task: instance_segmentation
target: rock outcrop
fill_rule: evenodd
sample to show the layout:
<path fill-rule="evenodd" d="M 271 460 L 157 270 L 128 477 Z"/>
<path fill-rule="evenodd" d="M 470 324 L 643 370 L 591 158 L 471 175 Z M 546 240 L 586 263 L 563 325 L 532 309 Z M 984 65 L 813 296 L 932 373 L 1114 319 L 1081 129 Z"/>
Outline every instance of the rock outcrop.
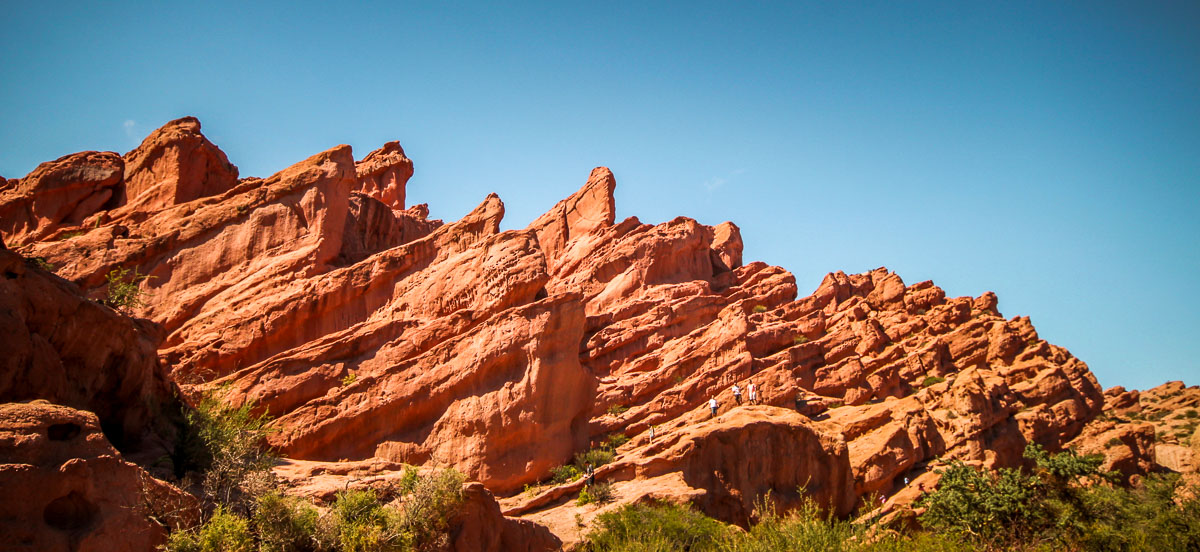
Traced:
<path fill-rule="evenodd" d="M 0 533 L 3 537 L 5 550 L 149 551 L 164 542 L 168 529 L 186 526 L 199 518 L 197 499 L 152 477 L 139 467 L 124 460 L 102 435 L 97 417 L 91 413 L 38 401 L 31 403 L 0 403 L 0 506 Z"/>
<path fill-rule="evenodd" d="M 76 286 L 46 271 L 49 265 L 26 259 L 11 251 L 0 249 L 0 351 L 0 403 L 41 399 L 95 413 L 109 440 L 122 449 L 137 445 L 173 404 L 171 388 L 158 361 L 156 348 L 162 337 L 154 324 L 122 315 L 110 308 L 84 299 Z"/>
<path fill-rule="evenodd" d="M 456 468 L 500 496 L 505 511 L 523 519 L 460 532 L 461 543 L 509 543 L 513 524 L 543 523 L 567 544 L 580 536 L 574 513 L 586 521 L 620 503 L 657 498 L 692 502 L 709 514 L 742 525 L 752 522 L 754 501 L 769 493 L 783 510 L 799 502 L 798 488 L 841 515 L 870 493 L 903 498 L 940 462 L 957 459 L 988 467 L 1016 466 L 1028 442 L 1059 450 L 1084 435 L 1123 443 L 1109 465 L 1132 474 L 1148 470 L 1155 435 L 1142 428 L 1092 428 L 1107 399 L 1084 362 L 1040 338 L 1028 318 L 1001 316 L 996 295 L 950 298 L 930 281 L 910 285 L 883 267 L 863 274 L 830 273 L 811 295 L 799 296 L 794 277 L 783 268 L 743 260 L 741 231 L 731 222 L 709 227 L 683 216 L 658 225 L 616 217 L 615 176 L 605 167 L 594 168 L 583 187 L 521 230 L 499 231 L 505 206 L 494 194 L 458 222 L 430 220 L 426 204 L 405 207 L 414 164 L 393 141 L 356 162 L 349 146 L 337 146 L 266 178 L 241 178 L 193 119 L 179 119 L 158 130 L 130 155 L 76 153 L 0 189 L 1 233 L 26 256 L 43 258 L 92 298 L 101 296 L 113 268 L 137 270 L 148 304 L 137 313 L 162 328 L 157 355 L 189 397 L 217 390 L 232 404 L 251 403 L 275 416 L 271 443 L 293 462 L 334 462 L 345 466 L 419 464 Z M 539 487 L 554 468 L 615 433 L 631 439 L 597 475 L 614 486 L 616 504 L 578 508 L 572 501 L 582 482 Z M 758 405 L 738 405 L 730 389 L 756 385 Z M 300 476 L 288 479 L 297 493 L 318 492 Z M 722 412 L 710 421 L 706 403 L 715 397 Z M 491 511 L 487 496 L 471 508 Z"/>
<path fill-rule="evenodd" d="M 1153 471 L 1166 470 L 1187 474 L 1200 472 L 1200 440 L 1197 436 L 1200 419 L 1200 386 L 1189 387 L 1178 381 L 1173 381 L 1145 391 L 1128 391 L 1121 387 L 1114 387 L 1105 391 L 1105 411 L 1089 423 L 1082 434 L 1069 444 L 1081 452 L 1105 455 L 1105 462 L 1101 468 L 1117 470 L 1128 478 Z"/>

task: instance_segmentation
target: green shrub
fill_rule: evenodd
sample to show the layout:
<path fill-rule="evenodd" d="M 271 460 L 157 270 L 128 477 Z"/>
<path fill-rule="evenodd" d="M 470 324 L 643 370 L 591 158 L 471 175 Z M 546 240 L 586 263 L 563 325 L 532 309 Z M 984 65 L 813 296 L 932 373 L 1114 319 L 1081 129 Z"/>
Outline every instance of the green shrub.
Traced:
<path fill-rule="evenodd" d="M 725 525 L 686 507 L 668 503 L 626 505 L 614 511 L 597 516 L 595 529 L 587 535 L 580 548 L 585 552 L 610 552 L 636 550 L 677 550 L 695 552 L 717 550 L 721 541 L 729 531 Z"/>
<path fill-rule="evenodd" d="M 575 464 L 566 464 L 568 465 L 557 466 L 551 470 L 552 476 L 551 481 L 556 484 L 560 484 L 572 481 L 581 476 L 581 471 Z"/>
<path fill-rule="evenodd" d="M 928 376 L 922 381 L 921 386 L 922 388 L 926 388 L 936 384 L 944 382 L 945 378 L 937 376 Z"/>
<path fill-rule="evenodd" d="M 224 403 L 214 393 L 207 393 L 195 409 L 186 414 L 186 426 L 183 430 L 182 442 L 176 444 L 178 451 L 174 456 L 187 465 L 194 465 L 203 471 L 203 490 L 206 501 L 213 505 L 222 505 L 227 509 L 239 513 L 249 513 L 251 504 L 275 485 L 271 469 L 276 458 L 265 446 L 269 416 L 254 414 L 252 405 L 246 404 L 235 408 Z"/>
<path fill-rule="evenodd" d="M 315 507 L 303 500 L 295 497 L 286 497 L 274 490 L 259 497 L 256 510 L 252 519 L 254 529 L 259 539 L 259 550 L 263 552 L 287 552 L 313 549 L 316 543 L 315 537 L 319 515 Z"/>
<path fill-rule="evenodd" d="M 629 410 L 628 406 L 617 404 L 613 404 L 606 410 L 609 415 L 617 416 Z"/>
<path fill-rule="evenodd" d="M 28 262 L 39 269 L 44 271 L 53 273 L 55 269 L 55 265 L 49 262 L 43 257 L 32 257 L 27 259 Z"/>
<path fill-rule="evenodd" d="M 577 500 L 577 505 L 581 506 L 589 503 L 604 504 L 613 501 L 613 495 L 611 483 L 607 482 L 599 482 L 593 485 L 585 485 L 581 491 Z"/>
<path fill-rule="evenodd" d="M 1123 443 L 1118 437 L 1113 437 L 1108 440 L 1105 445 L 1107 447 L 1121 446 Z"/>
<path fill-rule="evenodd" d="M 605 441 L 605 447 L 611 449 L 615 449 L 628 442 L 630 438 L 624 434 L 619 432 L 608 435 Z"/>
<path fill-rule="evenodd" d="M 357 377 L 357 373 L 350 372 L 341 379 L 342 386 L 348 386 L 352 384 L 356 381 Z"/>
<path fill-rule="evenodd" d="M 1184 414 L 1187 419 L 1196 419 L 1200 417 L 1200 413 L 1198 413 L 1196 409 L 1188 409 Z"/>
<path fill-rule="evenodd" d="M 799 335 L 794 337 L 793 342 L 795 344 L 801 344 L 806 343 L 810 340 L 807 336 L 801 335 Z"/>
<path fill-rule="evenodd" d="M 753 312 L 756 313 L 763 313 L 767 311 L 769 309 L 764 305 L 760 305 L 753 306 Z"/>
<path fill-rule="evenodd" d="M 591 449 L 585 452 L 577 453 L 575 457 L 575 464 L 581 471 L 590 463 L 594 468 L 611 462 L 615 457 L 615 452 L 609 449 L 601 448 L 596 449 Z"/>
<path fill-rule="evenodd" d="M 170 535 L 165 546 L 166 552 L 251 552 L 254 548 L 254 541 L 246 519 L 218 507 L 213 516 L 199 528 L 191 531 L 176 531 Z"/>
<path fill-rule="evenodd" d="M 463 501 L 462 488 L 465 478 L 462 474 L 452 469 L 445 469 L 419 478 L 411 493 L 404 495 L 401 500 L 401 508 L 394 520 L 404 541 L 420 549 L 426 547 L 439 548 L 441 541 L 448 538 L 446 532 L 453 518 Z"/>
<path fill-rule="evenodd" d="M 132 273 L 126 268 L 115 268 L 106 275 L 107 287 L 107 295 L 104 303 L 117 310 L 128 313 L 147 304 L 144 299 L 145 293 L 141 288 L 140 283 L 152 277 L 139 274 L 136 267 Z"/>
<path fill-rule="evenodd" d="M 410 466 L 405 468 L 397 487 L 397 491 L 401 496 L 406 495 L 414 491 L 419 480 L 419 469 L 414 466 Z"/>

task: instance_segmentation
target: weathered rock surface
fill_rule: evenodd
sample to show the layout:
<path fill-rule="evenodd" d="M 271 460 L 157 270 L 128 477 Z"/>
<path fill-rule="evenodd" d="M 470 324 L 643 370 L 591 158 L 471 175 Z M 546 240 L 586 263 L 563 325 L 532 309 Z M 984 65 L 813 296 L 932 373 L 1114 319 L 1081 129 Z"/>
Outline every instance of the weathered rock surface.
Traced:
<path fill-rule="evenodd" d="M 616 218 L 613 172 L 597 167 L 582 187 L 522 230 L 499 231 L 504 204 L 493 194 L 463 219 L 443 225 L 423 204 L 405 208 L 414 164 L 393 141 L 356 162 L 348 145 L 332 148 L 265 179 L 242 179 L 190 118 L 167 124 L 123 159 L 96 153 L 69 156 L 1 189 L 3 216 L 0 232 L 29 256 L 43 257 L 93 298 L 104 293 L 105 275 L 118 266 L 150 275 L 143 315 L 163 328 L 158 355 L 187 393 L 221 388 L 230 403 L 252 402 L 276 417 L 272 444 L 295 462 L 339 462 L 345 466 L 419 464 L 455 467 L 500 495 L 546 479 L 553 468 L 615 432 L 633 438 L 600 473 L 613 482 L 618 503 L 657 497 L 690 502 L 721 519 L 744 524 L 751 518 L 753 500 L 769 490 L 784 509 L 798 500 L 798 484 L 840 514 L 866 494 L 908 497 L 938 463 L 955 458 L 989 467 L 1018 465 L 1027 442 L 1058 450 L 1082 438 L 1122 442 L 1109 465 L 1136 474 L 1148 468 L 1155 435 L 1140 427 L 1090 427 L 1107 400 L 1084 362 L 1040 338 L 1028 318 L 1002 318 L 995 294 L 950 298 L 930 281 L 910 285 L 884 268 L 861 274 L 830 273 L 811 295 L 799 298 L 794 276 L 781 268 L 742 260 L 742 233 L 732 222 L 710 227 L 684 217 L 659 224 Z M 575 512 L 590 521 L 602 508 L 574 508 L 577 482 L 502 500 L 506 511 L 549 526 L 564 543 L 579 538 Z M 737 407 L 730 386 L 756 384 L 762 405 Z M 506 529 L 490 528 L 462 542 L 502 543 Z M 97 158 L 122 167 L 117 181 L 93 168 Z M 97 199 L 108 189 L 126 192 L 115 204 Z M 707 400 L 721 402 L 721 416 L 708 421 Z M 1109 408 L 1138 402 L 1116 393 Z M 1159 446 L 1162 458 L 1183 456 Z M 61 187 L 79 191 L 62 200 Z M 663 436 L 648 443 L 652 426 Z"/>
<path fill-rule="evenodd" d="M 228 161 L 224 153 L 202 134 L 200 122 L 195 117 L 184 117 L 170 122 L 152 133 L 134 150 L 124 156 L 125 164 L 123 210 L 129 212 L 145 212 L 223 193 L 235 186 L 238 180 L 238 169 Z"/>
<path fill-rule="evenodd" d="M 111 152 L 83 152 L 65 156 L 54 161 L 43 163 L 22 180 L 10 180 L 0 192 L 0 231 L 8 245 L 26 243 L 49 237 L 62 225 L 78 225 L 87 217 L 108 204 L 116 204 L 116 195 L 119 191 L 125 164 L 121 157 Z"/>
<path fill-rule="evenodd" d="M 1200 423 L 1200 386 L 1186 387 L 1183 382 L 1173 381 L 1145 391 L 1129 391 L 1116 387 L 1105 390 L 1105 412 L 1090 422 L 1081 435 L 1070 444 L 1082 452 L 1105 454 L 1105 468 L 1117 470 L 1128 476 L 1163 469 L 1186 474 L 1200 471 L 1200 439 L 1197 434 Z"/>
<path fill-rule="evenodd" d="M 124 316 L 109 308 L 84 299 L 74 285 L 45 271 L 35 263 L 7 250 L 0 249 L 0 351 L 0 403 L 42 399 L 95 413 L 110 440 L 122 448 L 137 444 L 172 404 L 172 392 L 158 361 L 156 347 L 162 337 L 153 323 Z"/>
<path fill-rule="evenodd" d="M 136 465 L 126 462 L 101 433 L 98 419 L 91 413 L 39 401 L 32 403 L 0 403 L 0 498 L 0 532 L 5 550 L 149 551 L 165 541 L 168 527 L 180 527 L 195 521 L 199 514 L 197 501 L 191 496 L 168 484 L 153 478 Z"/>

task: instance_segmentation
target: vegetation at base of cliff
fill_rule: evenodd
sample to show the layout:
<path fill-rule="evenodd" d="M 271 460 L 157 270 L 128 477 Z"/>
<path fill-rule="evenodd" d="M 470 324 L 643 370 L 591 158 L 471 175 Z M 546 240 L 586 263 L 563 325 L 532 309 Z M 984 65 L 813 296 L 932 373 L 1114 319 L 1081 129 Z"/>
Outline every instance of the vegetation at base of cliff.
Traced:
<path fill-rule="evenodd" d="M 140 286 L 141 282 L 151 278 L 151 276 L 139 274 L 136 268 L 131 272 L 126 268 L 115 268 L 106 275 L 107 287 L 107 293 L 104 303 L 113 308 L 127 314 L 138 308 L 146 306 L 145 293 Z"/>
<path fill-rule="evenodd" d="M 218 393 L 210 392 L 205 394 L 196 408 L 184 413 L 185 422 L 179 432 L 172 459 L 176 466 L 176 471 L 195 470 L 201 474 L 203 498 L 209 507 L 221 507 L 242 515 L 250 512 L 256 499 L 270 491 L 276 485 L 271 469 L 277 457 L 265 445 L 270 417 L 266 415 L 255 415 L 252 403 L 233 408 L 223 401 Z"/>
<path fill-rule="evenodd" d="M 581 491 L 577 499 L 576 504 L 580 506 L 591 503 L 598 504 L 603 504 L 613 501 L 613 496 L 612 485 L 608 482 L 599 482 L 593 485 L 585 485 Z"/>
<path fill-rule="evenodd" d="M 448 527 L 462 504 L 464 476 L 452 469 L 421 474 L 415 466 L 406 470 L 397 483 L 388 488 L 382 497 L 372 489 L 342 491 L 328 508 L 322 510 L 308 500 L 283 495 L 271 471 L 277 457 L 265 446 L 270 417 L 256 414 L 251 403 L 236 408 L 227 404 L 217 391 L 206 394 L 195 409 L 185 412 L 172 458 L 176 471 L 199 473 L 203 503 L 210 514 L 198 527 L 171 533 L 163 549 L 169 552 L 258 551 L 264 552 L 405 551 L 443 548 L 448 538 Z"/>
<path fill-rule="evenodd" d="M 1034 466 L 1031 470 L 1005 469 L 987 473 L 957 462 L 944 470 L 938 488 L 917 502 L 919 517 L 914 510 L 895 517 L 920 523 L 883 525 L 868 511 L 857 522 L 829 517 L 810 499 L 783 516 L 776 513 L 769 500 L 760 500 L 755 511 L 758 523 L 746 531 L 727 526 L 685 506 L 664 503 L 632 504 L 598 516 L 592 529 L 576 549 L 581 552 L 656 551 L 718 552 L 821 551 L 870 552 L 998 550 L 1156 551 L 1161 550 L 1200 550 L 1200 486 L 1185 486 L 1177 474 L 1147 476 L 1139 486 L 1128 488 L 1113 483 L 1113 476 L 1099 471 L 1101 458 L 1066 452 L 1052 455 L 1033 444 L 1024 453 Z"/>
<path fill-rule="evenodd" d="M 448 545 L 450 524 L 462 503 L 463 476 L 454 470 L 445 470 L 416 476 L 410 489 L 399 489 L 395 499 L 386 504 L 374 490 L 349 490 L 339 493 L 334 503 L 323 511 L 305 499 L 285 496 L 273 489 L 257 498 L 249 514 L 240 516 L 219 506 L 208 520 L 197 528 L 172 533 L 163 549 L 167 552 L 215 552 L 222 551 L 303 552 L 440 550 Z"/>

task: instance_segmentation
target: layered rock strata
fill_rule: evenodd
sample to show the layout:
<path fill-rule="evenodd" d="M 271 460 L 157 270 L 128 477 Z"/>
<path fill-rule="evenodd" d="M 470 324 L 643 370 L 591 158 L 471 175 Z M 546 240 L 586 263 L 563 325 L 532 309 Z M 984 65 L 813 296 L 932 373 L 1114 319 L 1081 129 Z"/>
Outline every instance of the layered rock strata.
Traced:
<path fill-rule="evenodd" d="M 458 222 L 430 221 L 427 205 L 405 206 L 413 164 L 394 141 L 356 161 L 349 146 L 337 146 L 266 178 L 241 178 L 192 118 L 173 121 L 125 156 L 89 153 L 63 158 L 0 190 L 3 238 L 27 256 L 43 258 L 91 297 L 100 297 L 114 267 L 152 276 L 141 284 L 148 303 L 138 314 L 162 327 L 157 353 L 175 381 L 190 395 L 217 390 L 232 404 L 252 403 L 275 417 L 271 444 L 292 460 L 399 466 L 403 463 L 454 467 L 499 495 L 509 514 L 549 525 L 564 542 L 578 537 L 573 514 L 589 519 L 604 508 L 572 506 L 582 483 L 537 487 L 553 468 L 616 433 L 632 439 L 599 474 L 614 484 L 619 503 L 658 497 L 691 502 L 710 514 L 741 525 L 752 521 L 754 500 L 769 493 L 784 510 L 799 501 L 799 487 L 839 514 L 848 512 L 864 495 L 904 496 L 940 462 L 956 459 L 991 467 L 1019 465 L 1027 442 L 1059 450 L 1081 435 L 1106 402 L 1086 364 L 1039 337 L 1028 318 L 1001 316 L 995 294 L 952 298 L 930 282 L 910 284 L 883 268 L 861 274 L 830 273 L 813 293 L 800 298 L 794 277 L 782 268 L 742 260 L 742 233 L 732 222 L 708 227 L 684 216 L 658 225 L 616 216 L 613 172 L 596 167 L 581 188 L 521 230 L 499 231 L 504 205 L 494 194 Z M 1133 432 L 1130 459 L 1113 462 L 1137 471 L 1146 468 L 1144 433 Z M 737 405 L 731 387 L 756 385 L 760 405 Z M 708 420 L 708 400 L 720 402 L 719 416 Z"/>

